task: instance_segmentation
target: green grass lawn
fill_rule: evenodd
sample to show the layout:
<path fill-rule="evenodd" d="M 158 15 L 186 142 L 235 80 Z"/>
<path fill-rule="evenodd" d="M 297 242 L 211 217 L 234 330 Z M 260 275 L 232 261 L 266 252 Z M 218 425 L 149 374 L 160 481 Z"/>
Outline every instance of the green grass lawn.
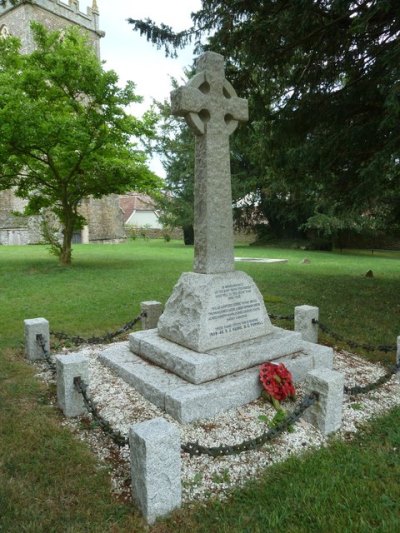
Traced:
<path fill-rule="evenodd" d="M 52 329 L 85 336 L 98 335 L 117 328 L 138 315 L 141 300 L 156 300 L 165 302 L 181 272 L 191 270 L 193 249 L 176 241 L 138 240 L 119 245 L 75 245 L 72 268 L 60 267 L 42 246 L 0 247 L 0 300 L 2 305 L 0 336 L 0 531 L 101 531 L 145 531 L 145 526 L 134 507 L 114 501 L 110 496 L 108 475 L 104 465 L 99 465 L 83 444 L 77 442 L 60 424 L 61 416 L 49 401 L 54 391 L 49 391 L 33 377 L 33 370 L 23 359 L 23 322 L 25 318 L 46 317 Z M 400 529 L 399 484 L 400 410 L 396 409 L 370 427 L 356 442 L 347 444 L 334 442 L 326 449 L 269 469 L 262 479 L 236 492 L 227 503 L 214 502 L 189 510 L 185 508 L 155 527 L 157 531 L 338 531 L 396 531 Z M 400 252 L 315 252 L 262 247 L 237 246 L 236 256 L 286 258 L 287 264 L 238 263 L 237 268 L 251 274 L 263 294 L 268 310 L 276 314 L 293 314 L 294 305 L 317 305 L 320 309 L 320 320 L 345 337 L 364 343 L 394 344 L 400 332 Z M 381 353 L 371 353 L 368 357 L 386 359 Z M 373 271 L 374 278 L 364 277 L 368 269 Z M 329 337 L 321 336 L 322 342 L 331 343 Z M 311 264 L 300 263 L 307 256 Z"/>
<path fill-rule="evenodd" d="M 141 240 L 119 245 L 75 245 L 73 268 L 62 267 L 40 246 L 0 248 L 0 293 L 5 312 L 0 328 L 0 346 L 17 347 L 21 341 L 22 319 L 42 316 L 49 320 L 52 329 L 85 335 L 98 334 L 119 326 L 138 315 L 140 302 L 146 300 L 166 301 L 181 272 L 191 270 L 193 249 L 175 241 Z M 285 258 L 290 261 L 286 264 L 238 263 L 237 268 L 245 271 L 253 277 L 263 295 L 269 312 L 280 314 L 293 314 L 294 306 L 304 304 L 315 305 L 320 308 L 320 320 L 348 338 L 376 344 L 388 343 L 393 344 L 399 332 L 400 302 L 398 295 L 400 279 L 400 252 L 362 253 L 335 253 L 239 246 L 235 249 L 237 256 Z M 365 278 L 365 272 L 373 270 L 374 278 Z M 311 264 L 300 264 L 306 256 Z"/>

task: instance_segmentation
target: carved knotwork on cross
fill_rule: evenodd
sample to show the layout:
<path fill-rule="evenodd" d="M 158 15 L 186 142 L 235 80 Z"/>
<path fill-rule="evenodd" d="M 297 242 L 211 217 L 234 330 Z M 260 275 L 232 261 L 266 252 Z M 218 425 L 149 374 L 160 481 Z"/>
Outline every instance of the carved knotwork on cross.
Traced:
<path fill-rule="evenodd" d="M 239 122 L 248 121 L 248 108 L 247 101 L 238 97 L 233 87 L 225 78 L 223 56 L 212 52 L 206 52 L 197 61 L 196 75 L 184 86 L 171 93 L 171 109 L 173 114 L 184 116 L 188 124 L 196 136 L 195 195 L 194 217 L 195 237 L 195 256 L 194 271 L 201 273 L 218 273 L 234 271 L 232 204 L 230 166 L 229 137 L 235 130 Z"/>

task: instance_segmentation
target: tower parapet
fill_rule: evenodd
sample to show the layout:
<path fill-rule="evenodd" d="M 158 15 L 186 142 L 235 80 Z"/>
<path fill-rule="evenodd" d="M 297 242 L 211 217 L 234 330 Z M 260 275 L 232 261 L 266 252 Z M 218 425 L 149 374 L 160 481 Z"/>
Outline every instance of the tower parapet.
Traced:
<path fill-rule="evenodd" d="M 26 23 L 34 20 L 41 23 L 48 28 L 52 30 L 58 30 L 71 24 L 76 25 L 87 31 L 92 42 L 94 43 L 98 56 L 100 55 L 99 46 L 99 39 L 105 35 L 99 28 L 99 10 L 96 0 L 93 0 L 91 7 L 87 7 L 86 13 L 80 11 L 79 0 L 20 0 L 15 6 L 8 0 L 0 8 L 0 26 L 5 25 L 10 33 L 20 38 L 22 43 L 22 51 L 30 53 L 33 49 L 32 37 L 29 28 Z"/>

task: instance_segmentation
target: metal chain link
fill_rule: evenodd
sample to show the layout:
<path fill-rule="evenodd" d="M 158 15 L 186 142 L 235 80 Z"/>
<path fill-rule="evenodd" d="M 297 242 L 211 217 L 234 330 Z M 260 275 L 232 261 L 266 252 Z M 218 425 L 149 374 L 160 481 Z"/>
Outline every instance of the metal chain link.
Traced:
<path fill-rule="evenodd" d="M 294 320 L 294 315 L 278 315 L 270 313 L 269 312 L 269 316 L 271 319 L 278 320 Z"/>
<path fill-rule="evenodd" d="M 385 374 L 379 378 L 374 382 L 363 386 L 355 385 L 357 386 L 349 387 L 345 386 L 344 389 L 345 394 L 350 395 L 355 395 L 369 392 L 376 389 L 390 380 L 393 375 L 400 371 L 400 362 L 396 365 L 391 366 Z"/>
<path fill-rule="evenodd" d="M 299 419 L 304 412 L 318 400 L 319 396 L 318 392 L 313 392 L 302 400 L 298 406 L 275 427 L 268 430 L 255 438 L 246 440 L 239 444 L 231 445 L 223 445 L 211 447 L 203 446 L 195 442 L 191 442 L 181 445 L 182 451 L 190 454 L 190 456 L 208 455 L 214 458 L 229 455 L 235 455 L 245 451 L 255 450 L 261 447 L 267 442 L 273 439 L 286 430 Z"/>
<path fill-rule="evenodd" d="M 346 344 L 351 348 L 361 348 L 367 351 L 379 351 L 387 353 L 394 352 L 397 350 L 397 346 L 393 345 L 377 345 L 375 346 L 370 344 L 360 343 L 347 339 L 333 331 L 323 323 L 316 319 L 312 319 L 312 324 L 317 324 L 323 332 L 329 335 L 338 341 Z M 369 392 L 376 389 L 390 380 L 394 374 L 400 371 L 400 361 L 398 364 L 389 366 L 385 374 L 372 383 L 362 386 L 358 385 L 351 387 L 344 386 L 344 393 L 350 395 L 355 395 Z"/>
<path fill-rule="evenodd" d="M 359 348 L 363 349 L 367 351 L 379 351 L 387 353 L 395 352 L 397 348 L 396 345 L 376 345 L 361 343 L 356 342 L 345 338 L 341 335 L 333 331 L 327 326 L 316 319 L 312 319 L 312 324 L 317 324 L 323 332 L 329 335 L 339 342 L 343 342 L 351 348 Z"/>
<path fill-rule="evenodd" d="M 355 341 L 346 338 L 339 334 L 335 332 L 330 328 L 316 319 L 312 319 L 312 324 L 318 324 L 321 330 L 336 340 L 344 343 L 351 348 L 359 348 L 363 349 L 367 351 L 379 351 L 387 353 L 395 352 L 397 349 L 396 345 L 375 345 L 364 343 L 359 343 Z M 294 315 L 277 315 L 272 313 L 268 313 L 270 318 L 276 320 L 294 320 Z"/>
<path fill-rule="evenodd" d="M 88 338 L 84 338 L 80 336 L 71 336 L 63 332 L 57 332 L 51 331 L 50 334 L 62 341 L 70 341 L 76 346 L 84 344 L 101 344 L 105 342 L 109 342 L 115 338 L 127 332 L 131 329 L 143 318 L 147 316 L 146 312 L 142 312 L 139 316 L 132 320 L 113 332 L 109 332 L 102 336 L 95 336 Z"/>
<path fill-rule="evenodd" d="M 123 436 L 121 432 L 113 429 L 108 421 L 103 418 L 100 414 L 94 401 L 89 397 L 87 393 L 88 385 L 79 377 L 75 377 L 73 383 L 74 381 L 74 387 L 76 391 L 82 394 L 83 400 L 86 407 L 96 421 L 104 432 L 108 434 L 112 439 L 114 443 L 120 447 L 128 445 L 129 447 L 129 440 Z"/>
<path fill-rule="evenodd" d="M 181 451 L 191 454 L 190 456 L 208 455 L 212 457 L 217 457 L 236 454 L 246 451 L 257 449 L 264 445 L 267 441 L 271 440 L 286 430 L 297 421 L 307 408 L 314 404 L 318 400 L 319 396 L 318 392 L 313 392 L 301 401 L 301 402 L 287 417 L 274 428 L 270 429 L 259 436 L 252 439 L 246 440 L 239 444 L 233 445 L 223 445 L 216 447 L 208 447 L 200 445 L 196 442 L 190 442 L 181 445 Z M 94 401 L 87 394 L 88 385 L 79 377 L 74 377 L 74 388 L 82 395 L 85 406 L 105 433 L 106 432 L 119 447 L 129 445 L 129 440 L 118 431 L 112 429 L 111 424 L 101 416 Z"/>
<path fill-rule="evenodd" d="M 56 374 L 56 367 L 55 363 L 51 359 L 49 351 L 46 348 L 46 344 L 44 336 L 41 334 L 36 335 L 36 340 L 38 344 L 42 349 L 44 357 L 49 367 L 49 368 L 53 374 Z"/>

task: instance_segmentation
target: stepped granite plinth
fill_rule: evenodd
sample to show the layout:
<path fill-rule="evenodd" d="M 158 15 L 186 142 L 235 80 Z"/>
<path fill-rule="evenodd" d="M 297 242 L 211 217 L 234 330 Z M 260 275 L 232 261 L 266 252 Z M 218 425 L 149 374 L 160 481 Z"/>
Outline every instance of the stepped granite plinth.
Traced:
<path fill-rule="evenodd" d="M 144 397 L 165 411 L 182 424 L 209 418 L 219 413 L 245 404 L 258 398 L 261 392 L 261 386 L 259 380 L 259 365 L 264 361 L 283 362 L 292 373 L 295 382 L 302 381 L 310 370 L 321 368 L 332 368 L 333 352 L 331 348 L 303 341 L 298 333 L 273 327 L 272 333 L 252 340 L 238 343 L 211 350 L 206 353 L 199 353 L 177 345 L 159 336 L 156 330 L 148 330 L 131 334 L 128 342 L 118 343 L 100 353 L 100 360 L 139 392 Z M 132 353 L 132 348 L 140 353 Z"/>
<path fill-rule="evenodd" d="M 193 272 L 183 273 L 175 286 L 171 295 L 166 304 L 165 309 L 158 322 L 158 331 L 161 336 L 175 343 L 199 352 L 207 352 L 211 349 L 258 337 L 272 332 L 272 325 L 266 311 L 262 295 L 251 277 L 242 271 L 235 271 L 222 273 L 204 274 Z"/>

